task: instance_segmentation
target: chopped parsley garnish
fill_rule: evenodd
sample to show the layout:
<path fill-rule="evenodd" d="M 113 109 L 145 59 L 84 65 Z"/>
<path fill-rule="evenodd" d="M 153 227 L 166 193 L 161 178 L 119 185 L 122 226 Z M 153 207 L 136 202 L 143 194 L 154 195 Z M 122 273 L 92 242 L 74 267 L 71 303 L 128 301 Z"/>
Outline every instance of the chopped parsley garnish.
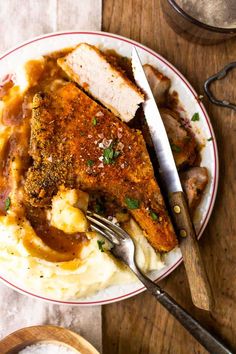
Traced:
<path fill-rule="evenodd" d="M 94 126 L 98 125 L 97 124 L 97 120 L 95 116 L 92 120 L 93 127 Z"/>
<path fill-rule="evenodd" d="M 174 144 L 171 144 L 171 147 L 172 151 L 177 153 L 181 152 L 181 148 L 178 146 Z"/>
<path fill-rule="evenodd" d="M 11 201 L 10 197 L 6 197 L 8 198 L 5 200 L 5 211 L 9 210 L 11 203 Z"/>
<path fill-rule="evenodd" d="M 131 198 L 127 197 L 125 198 L 125 202 L 128 208 L 129 209 L 134 210 L 132 209 L 137 209 L 139 208 L 139 204 L 140 204 L 138 200 L 136 199 Z"/>
<path fill-rule="evenodd" d="M 79 131 L 80 136 L 84 136 L 86 134 L 82 131 Z"/>
<path fill-rule="evenodd" d="M 194 113 L 191 119 L 191 121 L 199 121 L 200 120 L 199 113 L 197 112 L 195 113 Z"/>
<path fill-rule="evenodd" d="M 115 163 L 115 159 L 120 155 L 120 151 L 116 151 L 112 148 L 109 147 L 109 148 L 104 149 L 103 154 L 103 160 L 104 164 L 111 164 Z"/>
<path fill-rule="evenodd" d="M 212 141 L 214 139 L 211 137 L 206 140 L 208 141 Z"/>
<path fill-rule="evenodd" d="M 97 213 L 102 213 L 104 210 L 103 206 L 101 204 L 97 203 L 94 205 L 94 211 Z"/>
<path fill-rule="evenodd" d="M 116 158 L 120 155 L 120 151 L 115 151 L 114 154 L 114 158 Z"/>
<path fill-rule="evenodd" d="M 105 150 L 104 148 L 103 155 L 103 160 L 105 164 L 110 164 L 112 163 L 113 155 L 114 157 L 114 152 L 113 148 L 106 148 Z"/>
<path fill-rule="evenodd" d="M 109 147 L 104 149 L 103 154 L 103 160 L 104 164 L 113 164 L 115 163 L 115 159 L 119 156 L 121 152 L 117 150 L 114 149 L 114 145 L 118 144 L 117 143 L 117 141 L 115 139 L 110 145 Z"/>
<path fill-rule="evenodd" d="M 103 240 L 97 240 L 98 247 L 101 252 L 104 252 L 103 246 L 105 243 L 105 241 Z"/>
<path fill-rule="evenodd" d="M 151 211 L 150 210 L 150 215 L 153 220 L 156 221 L 158 218 L 158 216 L 155 212 Z"/>
<path fill-rule="evenodd" d="M 94 165 L 94 161 L 92 160 L 87 160 L 87 166 L 92 167 Z"/>

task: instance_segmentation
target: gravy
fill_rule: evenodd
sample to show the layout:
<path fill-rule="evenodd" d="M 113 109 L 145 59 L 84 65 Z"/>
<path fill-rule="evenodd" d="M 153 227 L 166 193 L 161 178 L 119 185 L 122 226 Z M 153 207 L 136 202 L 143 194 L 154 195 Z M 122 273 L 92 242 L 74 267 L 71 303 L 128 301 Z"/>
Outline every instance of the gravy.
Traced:
<path fill-rule="evenodd" d="M 66 79 L 66 75 L 57 64 L 57 58 L 65 55 L 70 49 L 63 50 L 44 57 L 44 60 L 31 60 L 26 63 L 25 67 L 28 84 L 27 90 L 22 94 L 18 87 L 10 80 L 0 87 L 0 99 L 4 104 L 2 116 L 2 123 L 11 128 L 11 134 L 1 153 L 0 162 L 0 215 L 6 215 L 6 201 L 12 189 L 13 181 L 11 181 L 10 170 L 11 165 L 15 158 L 20 158 L 19 179 L 16 192 L 19 196 L 18 200 L 20 207 L 24 209 L 23 214 L 31 224 L 36 234 L 43 242 L 41 246 L 33 242 L 32 235 L 26 235 L 23 241 L 25 246 L 32 255 L 53 262 L 68 261 L 80 256 L 81 248 L 88 242 L 85 233 L 67 234 L 62 231 L 50 226 L 46 218 L 46 212 L 44 209 L 28 207 L 22 199 L 22 186 L 24 182 L 24 177 L 30 165 L 30 157 L 28 153 L 30 146 L 30 122 L 32 111 L 32 101 L 35 93 L 44 90 L 52 90 L 55 84 L 59 84 Z"/>

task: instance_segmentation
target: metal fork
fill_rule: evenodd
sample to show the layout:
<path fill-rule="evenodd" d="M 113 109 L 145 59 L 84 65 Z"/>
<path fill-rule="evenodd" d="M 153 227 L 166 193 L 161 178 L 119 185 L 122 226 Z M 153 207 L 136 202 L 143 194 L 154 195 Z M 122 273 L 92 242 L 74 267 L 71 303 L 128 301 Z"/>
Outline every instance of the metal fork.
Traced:
<path fill-rule="evenodd" d="M 194 337 L 211 353 L 218 354 L 228 354 L 233 353 L 218 339 L 214 335 L 210 333 L 186 311 L 171 298 L 168 294 L 141 272 L 135 260 L 135 245 L 131 237 L 120 227 L 98 214 L 88 211 L 87 213 L 87 217 L 91 224 L 91 229 L 99 233 L 107 239 L 112 244 L 111 253 L 127 265 L 139 279 L 153 296 L 177 319 L 191 334 Z"/>

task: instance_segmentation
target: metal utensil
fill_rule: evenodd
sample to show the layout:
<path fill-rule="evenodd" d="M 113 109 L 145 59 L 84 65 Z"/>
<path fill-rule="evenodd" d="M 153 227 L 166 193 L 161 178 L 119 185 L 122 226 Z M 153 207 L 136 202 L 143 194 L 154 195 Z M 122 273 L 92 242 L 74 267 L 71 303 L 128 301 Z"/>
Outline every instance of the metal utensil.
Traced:
<path fill-rule="evenodd" d="M 193 224 L 190 217 L 185 195 L 184 195 L 176 166 L 167 134 L 160 114 L 145 74 L 139 57 L 136 48 L 133 46 L 132 55 L 132 65 L 134 77 L 137 84 L 145 94 L 145 100 L 142 106 L 152 139 L 159 165 L 160 176 L 166 189 L 171 212 L 177 234 L 182 237 L 180 245 L 191 293 L 193 303 L 198 307 L 205 310 L 209 310 L 213 303 L 211 290 L 199 249 Z"/>
<path fill-rule="evenodd" d="M 144 285 L 151 294 L 175 317 L 191 334 L 194 337 L 211 353 L 218 354 L 228 354 L 232 353 L 222 342 L 209 332 L 197 321 L 179 305 L 168 294 L 141 272 L 135 260 L 135 245 L 132 239 L 124 230 L 107 219 L 97 214 L 87 211 L 87 217 L 91 224 L 91 228 L 102 235 L 112 244 L 111 253 L 127 265 L 134 273 Z"/>
<path fill-rule="evenodd" d="M 204 89 L 210 101 L 214 104 L 224 107 L 232 109 L 235 111 L 236 111 L 236 104 L 230 102 L 226 100 L 220 100 L 215 97 L 210 88 L 211 85 L 214 81 L 223 79 L 228 73 L 231 70 L 235 68 L 236 68 L 236 62 L 232 62 L 232 63 L 227 64 L 224 68 L 217 73 L 213 75 L 206 80 L 204 84 Z"/>

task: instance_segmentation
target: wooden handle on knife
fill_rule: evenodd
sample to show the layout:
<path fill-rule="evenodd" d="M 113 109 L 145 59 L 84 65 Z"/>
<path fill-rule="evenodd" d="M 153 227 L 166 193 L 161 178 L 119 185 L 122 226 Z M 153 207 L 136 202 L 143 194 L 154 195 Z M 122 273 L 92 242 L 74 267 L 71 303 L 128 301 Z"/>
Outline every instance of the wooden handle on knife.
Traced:
<path fill-rule="evenodd" d="M 202 260 L 193 224 L 191 220 L 185 196 L 183 192 L 171 193 L 169 200 L 173 218 L 176 227 L 176 231 L 180 238 L 180 247 L 182 254 L 190 288 L 193 304 L 202 309 L 209 311 L 213 303 L 212 293 L 205 268 Z"/>

